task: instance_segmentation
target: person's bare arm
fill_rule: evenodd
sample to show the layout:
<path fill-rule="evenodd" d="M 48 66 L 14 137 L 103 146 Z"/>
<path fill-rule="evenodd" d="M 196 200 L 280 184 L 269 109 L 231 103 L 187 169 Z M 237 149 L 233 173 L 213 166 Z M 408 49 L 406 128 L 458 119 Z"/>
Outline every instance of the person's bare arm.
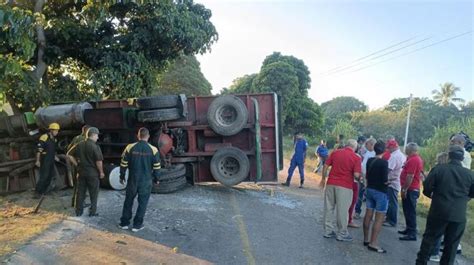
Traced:
<path fill-rule="evenodd" d="M 40 152 L 37 152 L 36 156 L 36 160 L 35 165 L 38 167 L 42 166 L 41 165 L 40 160 L 40 156 L 41 156 Z"/>
<path fill-rule="evenodd" d="M 411 184 L 413 180 L 414 176 L 414 174 L 408 174 L 407 177 L 406 181 L 402 188 L 401 194 L 402 198 L 406 198 L 406 195 L 407 191 Z"/>
<path fill-rule="evenodd" d="M 71 162 L 73 165 L 77 167 L 78 166 L 78 162 L 77 161 L 73 156 L 67 155 L 67 157 Z"/>
<path fill-rule="evenodd" d="M 101 179 L 105 177 L 105 175 L 103 169 L 103 162 L 101 161 L 96 161 L 96 165 L 99 172 L 100 176 Z"/>

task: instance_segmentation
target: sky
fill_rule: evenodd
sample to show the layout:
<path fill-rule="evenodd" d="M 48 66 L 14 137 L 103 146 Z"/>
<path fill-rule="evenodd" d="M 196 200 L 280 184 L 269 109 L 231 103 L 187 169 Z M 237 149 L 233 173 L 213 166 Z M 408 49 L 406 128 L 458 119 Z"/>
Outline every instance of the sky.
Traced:
<path fill-rule="evenodd" d="M 456 95 L 468 101 L 474 100 L 474 40 L 473 34 L 474 20 L 474 1 L 385 1 L 381 0 L 363 1 L 320 0 L 306 1 L 261 1 L 195 0 L 212 10 L 212 21 L 218 31 L 219 39 L 212 47 L 212 51 L 197 57 L 201 64 L 202 71 L 213 87 L 213 93 L 217 93 L 224 87 L 229 87 L 234 79 L 247 74 L 258 73 L 264 58 L 275 51 L 294 56 L 304 61 L 310 70 L 311 84 L 309 96 L 319 104 L 338 96 L 353 96 L 363 101 L 372 109 L 380 108 L 388 104 L 391 99 L 402 97 L 431 97 L 431 90 L 439 88 L 440 83 L 451 82 L 462 90 Z"/>

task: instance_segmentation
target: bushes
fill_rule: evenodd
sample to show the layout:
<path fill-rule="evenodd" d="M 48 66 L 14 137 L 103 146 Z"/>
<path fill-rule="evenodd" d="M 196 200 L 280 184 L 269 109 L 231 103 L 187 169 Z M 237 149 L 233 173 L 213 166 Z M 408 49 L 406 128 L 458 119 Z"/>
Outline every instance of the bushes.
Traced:
<path fill-rule="evenodd" d="M 435 165 L 436 161 L 436 155 L 441 152 L 447 151 L 449 143 L 449 137 L 453 134 L 463 131 L 471 137 L 474 137 L 474 118 L 469 118 L 464 120 L 458 121 L 451 121 L 445 126 L 436 128 L 433 136 L 425 142 L 425 145 L 422 149 L 420 153 L 425 163 L 425 169 L 429 169 Z"/>

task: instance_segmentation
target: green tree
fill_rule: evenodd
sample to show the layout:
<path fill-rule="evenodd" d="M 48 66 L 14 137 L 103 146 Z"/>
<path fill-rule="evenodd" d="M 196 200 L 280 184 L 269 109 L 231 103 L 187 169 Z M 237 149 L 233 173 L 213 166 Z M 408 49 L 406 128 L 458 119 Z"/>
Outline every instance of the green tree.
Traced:
<path fill-rule="evenodd" d="M 320 106 L 311 99 L 307 97 L 299 97 L 294 100 L 293 110 L 287 115 L 285 123 L 286 123 L 286 132 L 293 134 L 297 132 L 302 132 L 309 136 L 314 136 L 322 134 L 323 115 Z"/>
<path fill-rule="evenodd" d="M 170 65 L 163 73 L 159 75 L 158 82 L 158 89 L 152 93 L 156 95 L 177 94 L 183 93 L 188 96 L 211 95 L 212 86 L 201 71 L 200 64 L 194 55 L 190 55 L 188 56 L 181 56 Z"/>
<path fill-rule="evenodd" d="M 328 146 L 333 146 L 335 142 L 335 140 L 340 134 L 344 135 L 345 139 L 358 139 L 356 138 L 358 134 L 356 129 L 351 122 L 347 121 L 348 120 L 338 119 L 340 120 L 336 120 L 335 124 L 330 133 L 331 134 L 327 136 L 327 140 Z"/>
<path fill-rule="evenodd" d="M 442 106 L 446 107 L 450 105 L 454 105 L 454 103 L 461 103 L 465 101 L 461 98 L 456 97 L 456 93 L 460 91 L 460 88 L 456 86 L 452 83 L 447 82 L 443 84 L 440 84 L 440 89 L 438 90 L 433 90 L 432 92 L 434 101 L 438 104 Z"/>
<path fill-rule="evenodd" d="M 293 56 L 289 56 L 283 55 L 279 52 L 275 52 L 267 57 L 263 61 L 261 69 L 265 68 L 266 66 L 276 62 L 284 62 L 292 66 L 296 72 L 298 80 L 298 87 L 301 94 L 307 96 L 307 92 L 310 87 L 311 80 L 310 76 L 310 72 L 308 68 L 304 63 L 303 60 L 297 58 Z"/>
<path fill-rule="evenodd" d="M 214 26 L 210 21 L 211 11 L 191 0 L 145 2 L 97 1 L 83 1 L 37 0 L 32 7 L 29 1 L 10 1 L 15 3 L 1 5 L 2 14 L 0 24 L 2 47 L 0 51 L 1 57 L 10 59 L 0 61 L 0 70 L 7 73 L 0 86 L 11 102 L 25 110 L 33 109 L 54 99 L 71 100 L 71 95 L 84 99 L 93 98 L 114 98 L 135 97 L 149 94 L 157 88 L 156 75 L 171 61 L 182 55 L 189 55 L 206 52 L 217 39 L 217 33 Z M 57 94 L 63 89 L 76 90 Z M 17 37 L 16 32 L 22 33 Z M 12 14 L 17 18 L 12 19 Z"/>
<path fill-rule="evenodd" d="M 245 75 L 242 77 L 237 78 L 233 80 L 231 85 L 230 87 L 223 90 L 221 94 L 239 94 L 256 92 L 256 90 L 253 85 L 253 83 L 258 74 L 251 74 L 249 75 Z"/>

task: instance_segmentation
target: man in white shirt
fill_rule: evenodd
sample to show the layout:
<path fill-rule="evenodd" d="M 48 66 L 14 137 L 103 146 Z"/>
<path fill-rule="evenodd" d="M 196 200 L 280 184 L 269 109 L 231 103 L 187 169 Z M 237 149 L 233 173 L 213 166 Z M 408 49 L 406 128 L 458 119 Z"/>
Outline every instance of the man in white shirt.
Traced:
<path fill-rule="evenodd" d="M 468 169 L 472 169 L 471 168 L 472 159 L 470 153 L 464 148 L 466 141 L 465 137 L 464 136 L 460 134 L 456 134 L 451 137 L 451 144 L 456 145 L 457 145 L 463 148 L 464 152 L 464 157 L 462 161 L 461 162 L 463 166 L 464 167 Z"/>
<path fill-rule="evenodd" d="M 398 193 L 401 191 L 400 176 L 403 166 L 406 160 L 406 156 L 400 151 L 398 144 L 396 140 L 389 140 L 386 145 L 391 154 L 388 163 L 389 172 L 388 179 L 388 191 L 389 205 L 388 210 L 386 216 L 386 221 L 384 222 L 384 226 L 389 226 L 394 227 L 397 225 L 398 207 Z"/>
<path fill-rule="evenodd" d="M 359 190 L 358 199 L 357 203 L 355 207 L 355 214 L 354 219 L 360 219 L 360 215 L 362 211 L 361 206 L 362 208 L 363 199 L 365 192 L 365 187 L 366 165 L 369 158 L 375 157 L 374 144 L 375 146 L 376 141 L 377 140 L 373 138 L 369 138 L 365 143 L 365 150 L 363 157 L 361 171 L 361 181 L 359 184 Z"/>

